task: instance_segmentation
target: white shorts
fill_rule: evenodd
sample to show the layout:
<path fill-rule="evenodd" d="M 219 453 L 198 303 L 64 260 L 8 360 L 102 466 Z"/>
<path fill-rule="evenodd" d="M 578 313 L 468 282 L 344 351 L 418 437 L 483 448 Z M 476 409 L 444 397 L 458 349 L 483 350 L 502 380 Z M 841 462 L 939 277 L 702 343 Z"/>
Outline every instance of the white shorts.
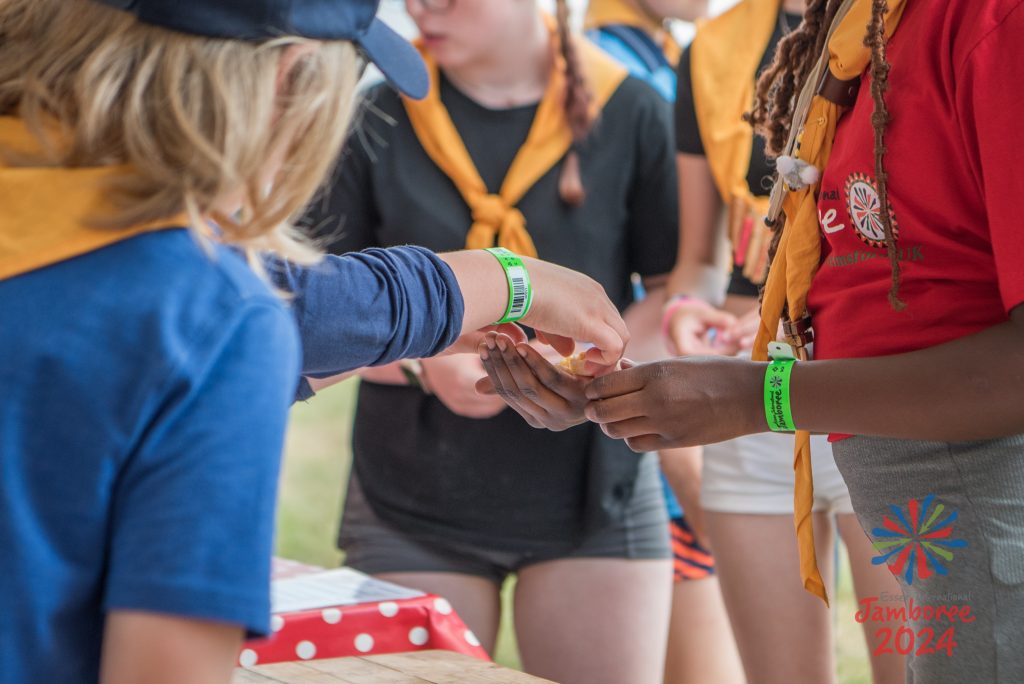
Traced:
<path fill-rule="evenodd" d="M 794 481 L 793 460 L 793 436 L 787 434 L 763 433 L 748 436 L 704 447 L 701 500 L 704 510 L 716 512 L 759 514 L 792 514 Z M 813 510 L 834 513 L 852 513 L 853 509 L 846 485 L 834 461 L 831 446 L 825 436 L 812 436 L 811 442 L 814 500 Z"/>

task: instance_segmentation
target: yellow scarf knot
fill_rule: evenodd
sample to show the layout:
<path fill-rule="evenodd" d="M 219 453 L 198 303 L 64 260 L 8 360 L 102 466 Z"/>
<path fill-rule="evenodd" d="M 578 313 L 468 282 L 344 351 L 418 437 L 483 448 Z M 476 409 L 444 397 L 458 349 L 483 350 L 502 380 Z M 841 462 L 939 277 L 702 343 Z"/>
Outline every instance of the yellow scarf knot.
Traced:
<path fill-rule="evenodd" d="M 519 209 L 512 207 L 499 195 L 489 194 L 475 199 L 470 205 L 473 221 L 466 240 L 466 248 L 471 249 L 483 249 L 497 245 L 519 254 L 530 255 L 537 254 L 532 240 L 526 229 L 526 219 Z"/>
<path fill-rule="evenodd" d="M 426 98 L 419 101 L 403 99 L 404 106 L 418 140 L 435 165 L 451 180 L 470 209 L 473 221 L 466 239 L 465 249 L 489 248 L 497 244 L 523 256 L 538 256 L 534 244 L 527 230 L 525 217 L 515 206 L 540 179 L 565 158 L 573 143 L 572 134 L 564 113 L 566 79 L 564 62 L 561 58 L 557 27 L 553 19 L 546 16 L 552 58 L 552 71 L 526 140 L 514 158 L 497 194 L 490 194 L 440 97 L 440 73 L 438 65 L 421 42 L 417 43 L 430 74 L 431 88 Z M 593 89 L 595 109 L 599 111 L 627 76 L 627 71 L 589 42 L 581 41 L 577 46 L 588 82 Z"/>

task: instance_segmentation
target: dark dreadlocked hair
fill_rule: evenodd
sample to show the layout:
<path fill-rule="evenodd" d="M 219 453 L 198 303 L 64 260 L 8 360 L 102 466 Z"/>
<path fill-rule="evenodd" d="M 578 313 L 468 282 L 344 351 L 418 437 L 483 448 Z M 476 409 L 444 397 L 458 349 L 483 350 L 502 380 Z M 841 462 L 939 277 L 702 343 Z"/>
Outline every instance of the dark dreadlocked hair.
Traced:
<path fill-rule="evenodd" d="M 564 160 L 559 183 L 559 193 L 563 201 L 572 206 L 579 206 L 585 199 L 586 194 L 583 186 L 578 155 L 575 146 L 584 140 L 590 132 L 594 123 L 592 112 L 593 94 L 588 85 L 576 44 L 571 35 L 567 0 L 556 0 L 556 13 L 560 46 L 566 66 L 566 90 L 564 98 L 565 114 L 572 133 L 574 145 Z"/>
<path fill-rule="evenodd" d="M 774 61 L 758 80 L 754 108 L 745 118 L 766 141 L 766 153 L 775 158 L 784 151 L 793 123 L 792 119 L 797 99 L 824 48 L 828 33 L 842 0 L 810 0 L 801 26 L 779 42 Z M 874 102 L 873 116 L 875 172 L 887 253 L 891 269 L 891 286 L 888 296 L 891 306 L 898 311 L 905 308 L 905 303 L 899 298 L 900 276 L 901 269 L 888 196 L 888 175 L 884 168 L 885 147 L 884 134 L 890 119 L 884 96 L 888 88 L 889 63 L 886 58 L 885 16 L 889 11 L 888 0 L 872 0 L 871 17 L 863 43 L 871 49 L 871 91 Z M 769 250 L 769 260 L 773 260 L 778 248 L 783 222 L 779 221 L 773 228 L 774 234 Z"/>

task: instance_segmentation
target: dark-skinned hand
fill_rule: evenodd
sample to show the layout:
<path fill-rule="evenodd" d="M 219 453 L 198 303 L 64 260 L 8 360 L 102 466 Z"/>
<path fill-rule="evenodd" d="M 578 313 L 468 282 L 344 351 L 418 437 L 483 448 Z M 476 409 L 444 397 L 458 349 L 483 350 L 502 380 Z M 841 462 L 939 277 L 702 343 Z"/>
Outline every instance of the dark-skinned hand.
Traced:
<path fill-rule="evenodd" d="M 488 333 L 479 346 L 479 354 L 488 376 L 477 383 L 477 391 L 484 394 L 497 393 L 533 427 L 561 431 L 585 422 L 583 411 L 588 401 L 583 390 L 594 378 L 582 375 L 575 375 L 553 365 L 537 350 L 528 344 L 516 344 L 512 338 L 498 333 Z"/>
<path fill-rule="evenodd" d="M 730 357 L 685 357 L 640 365 L 593 380 L 584 390 L 590 401 L 585 410 L 586 417 L 599 424 L 609 437 L 625 440 L 633 451 L 641 452 L 714 443 L 767 429 L 763 406 L 764 364 Z"/>

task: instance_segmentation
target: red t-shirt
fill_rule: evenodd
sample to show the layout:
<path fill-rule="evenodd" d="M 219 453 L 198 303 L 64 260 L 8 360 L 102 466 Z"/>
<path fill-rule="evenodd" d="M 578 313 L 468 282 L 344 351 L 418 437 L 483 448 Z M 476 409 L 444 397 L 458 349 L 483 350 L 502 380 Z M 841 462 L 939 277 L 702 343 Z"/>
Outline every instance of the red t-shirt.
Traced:
<path fill-rule="evenodd" d="M 822 181 L 818 210 L 823 233 L 822 260 L 808 299 L 816 333 L 815 356 L 820 359 L 877 356 L 928 348 L 1005 322 L 1009 311 L 1024 301 L 1024 0 L 908 0 L 903 18 L 887 46 L 891 69 L 886 100 L 891 116 L 885 136 L 889 196 L 903 269 L 900 295 L 908 307 L 896 313 L 888 302 L 891 275 L 882 231 L 875 173 L 870 78 L 865 73 L 856 103 L 839 124 L 833 152 Z"/>

